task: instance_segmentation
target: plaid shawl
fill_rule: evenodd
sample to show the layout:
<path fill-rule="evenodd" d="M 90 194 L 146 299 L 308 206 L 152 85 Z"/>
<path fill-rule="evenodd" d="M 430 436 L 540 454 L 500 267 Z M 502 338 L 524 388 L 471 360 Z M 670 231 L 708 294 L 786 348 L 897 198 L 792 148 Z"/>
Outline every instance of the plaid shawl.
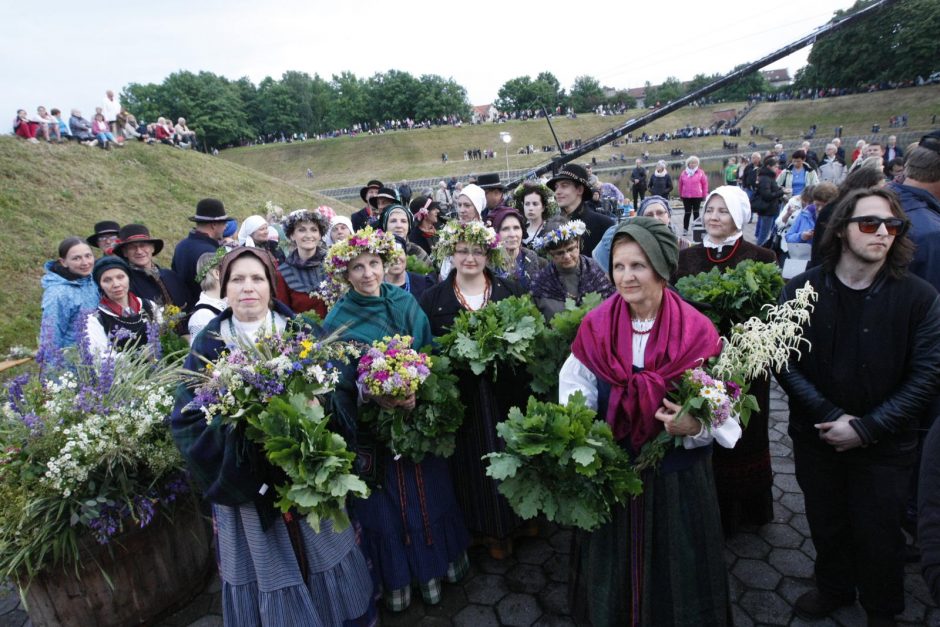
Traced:
<path fill-rule="evenodd" d="M 615 290 L 609 279 L 597 263 L 591 258 L 581 255 L 580 259 L 578 291 L 575 301 L 580 306 L 585 295 L 594 292 L 599 293 L 605 298 L 613 294 Z M 556 266 L 552 263 L 539 273 L 532 282 L 531 293 L 533 297 L 552 299 L 564 302 L 569 296 L 561 279 Z"/>

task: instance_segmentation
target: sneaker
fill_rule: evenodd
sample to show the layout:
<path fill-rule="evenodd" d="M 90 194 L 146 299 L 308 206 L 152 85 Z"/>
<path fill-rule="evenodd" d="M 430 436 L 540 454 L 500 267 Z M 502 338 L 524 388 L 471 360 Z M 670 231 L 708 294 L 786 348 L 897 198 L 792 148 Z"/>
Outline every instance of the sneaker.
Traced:
<path fill-rule="evenodd" d="M 838 608 L 849 605 L 854 604 L 854 599 L 842 599 L 828 595 L 816 589 L 804 593 L 799 597 L 794 605 L 794 609 L 797 616 L 805 620 L 817 620 L 826 617 Z"/>
<path fill-rule="evenodd" d="M 31 143 L 35 143 L 38 144 L 39 142 L 38 138 L 32 137 L 27 140 Z"/>

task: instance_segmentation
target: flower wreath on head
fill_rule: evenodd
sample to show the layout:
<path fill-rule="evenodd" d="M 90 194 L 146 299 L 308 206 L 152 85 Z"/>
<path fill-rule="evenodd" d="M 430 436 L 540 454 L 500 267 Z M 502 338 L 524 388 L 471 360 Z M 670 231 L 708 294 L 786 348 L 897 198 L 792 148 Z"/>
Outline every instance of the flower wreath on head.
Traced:
<path fill-rule="evenodd" d="M 331 206 L 322 205 L 317 207 L 315 211 L 327 219 L 328 223 L 332 223 L 333 219 L 336 217 L 336 212 Z"/>
<path fill-rule="evenodd" d="M 502 264 L 502 249 L 499 238 L 495 230 L 480 221 L 472 221 L 464 224 L 454 220 L 447 223 L 438 233 L 439 239 L 434 249 L 434 257 L 441 262 L 445 259 L 452 256 L 458 243 L 463 242 L 471 246 L 475 245 L 483 248 L 486 252 L 487 262 L 492 265 Z"/>
<path fill-rule="evenodd" d="M 208 274 L 214 269 L 219 268 L 223 257 L 229 252 L 229 249 L 224 246 L 220 246 L 216 251 L 208 264 L 202 268 L 200 272 L 196 274 L 195 281 L 197 284 L 201 284 Z"/>
<path fill-rule="evenodd" d="M 284 218 L 280 223 L 286 235 L 293 232 L 297 225 L 303 222 L 315 223 L 322 236 L 324 236 L 329 232 L 330 222 L 331 218 L 326 216 L 321 213 L 319 208 L 315 210 L 304 209 L 294 210 Z"/>
<path fill-rule="evenodd" d="M 367 253 L 374 254 L 382 259 L 383 264 L 388 265 L 394 256 L 396 242 L 392 234 L 379 230 L 374 230 L 370 225 L 352 234 L 346 239 L 333 244 L 328 250 L 324 266 L 327 273 L 337 282 L 349 283 L 346 275 L 349 263 L 359 255 Z"/>
<path fill-rule="evenodd" d="M 513 201 L 515 208 L 519 210 L 524 216 L 524 199 L 526 195 L 533 193 L 539 194 L 544 199 L 548 199 L 545 208 L 545 218 L 559 214 L 559 208 L 554 198 L 554 192 L 543 183 L 532 181 L 525 181 L 513 190 Z"/>
<path fill-rule="evenodd" d="M 580 220 L 570 220 L 546 232 L 540 237 L 533 242 L 533 247 L 537 250 L 543 250 L 549 247 L 556 247 L 564 243 L 583 236 L 586 231 L 586 226 L 584 222 Z"/>

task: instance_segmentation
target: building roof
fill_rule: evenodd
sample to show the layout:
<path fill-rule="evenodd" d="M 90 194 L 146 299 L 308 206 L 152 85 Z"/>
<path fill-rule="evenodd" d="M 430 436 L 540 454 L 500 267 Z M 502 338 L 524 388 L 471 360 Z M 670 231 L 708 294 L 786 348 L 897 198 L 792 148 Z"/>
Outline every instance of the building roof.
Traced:
<path fill-rule="evenodd" d="M 479 105 L 472 107 L 475 114 L 482 115 L 487 115 L 492 108 L 494 108 L 493 104 L 489 104 Z"/>
<path fill-rule="evenodd" d="M 790 81 L 791 79 L 789 75 L 788 69 L 784 68 L 782 69 L 764 70 L 760 72 L 770 83 L 779 82 Z"/>

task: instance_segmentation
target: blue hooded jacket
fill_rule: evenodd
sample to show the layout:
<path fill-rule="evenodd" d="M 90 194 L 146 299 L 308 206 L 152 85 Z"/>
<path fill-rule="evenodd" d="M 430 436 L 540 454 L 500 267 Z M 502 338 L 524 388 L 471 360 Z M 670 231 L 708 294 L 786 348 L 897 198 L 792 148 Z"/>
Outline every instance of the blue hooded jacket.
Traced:
<path fill-rule="evenodd" d="M 40 281 L 43 288 L 42 306 L 42 328 L 51 327 L 51 338 L 56 348 L 64 348 L 75 344 L 77 340 L 75 330 L 77 319 L 82 311 L 95 311 L 100 300 L 99 291 L 91 275 L 77 279 L 69 280 L 54 271 L 55 261 L 48 261 L 45 265 L 46 272 Z"/>
<path fill-rule="evenodd" d="M 901 204 L 911 223 L 909 236 L 916 246 L 914 257 L 908 269 L 914 274 L 927 281 L 940 292 L 940 201 L 926 190 L 907 185 L 891 182 L 886 186 L 898 195 Z"/>

